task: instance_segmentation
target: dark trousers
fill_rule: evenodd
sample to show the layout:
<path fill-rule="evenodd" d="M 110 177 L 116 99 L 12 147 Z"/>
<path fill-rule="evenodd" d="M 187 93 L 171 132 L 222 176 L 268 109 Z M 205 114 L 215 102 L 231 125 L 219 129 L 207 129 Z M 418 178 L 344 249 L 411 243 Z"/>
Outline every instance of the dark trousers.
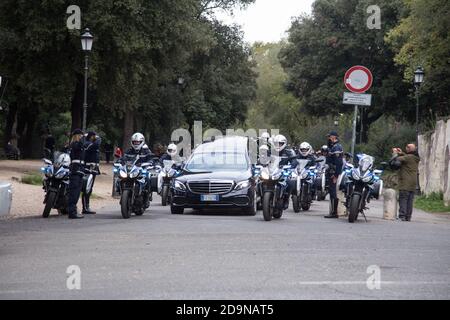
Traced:
<path fill-rule="evenodd" d="M 405 218 L 410 221 L 412 215 L 414 199 L 414 191 L 408 191 L 400 190 L 399 195 L 399 218 Z"/>
<path fill-rule="evenodd" d="M 95 182 L 96 175 L 94 173 L 93 177 L 91 190 L 90 188 L 89 192 L 83 192 L 82 199 L 83 212 L 91 210 L 90 209 L 90 197 L 93 191 L 93 189 Z M 85 183 L 88 181 L 84 182 Z"/>
<path fill-rule="evenodd" d="M 337 183 L 333 183 L 333 176 L 329 177 L 329 191 L 330 199 L 337 199 Z"/>
<path fill-rule="evenodd" d="M 70 174 L 68 190 L 68 213 L 72 216 L 77 214 L 77 203 L 79 199 L 82 187 L 83 179 L 83 175 L 80 173 L 75 172 Z"/>

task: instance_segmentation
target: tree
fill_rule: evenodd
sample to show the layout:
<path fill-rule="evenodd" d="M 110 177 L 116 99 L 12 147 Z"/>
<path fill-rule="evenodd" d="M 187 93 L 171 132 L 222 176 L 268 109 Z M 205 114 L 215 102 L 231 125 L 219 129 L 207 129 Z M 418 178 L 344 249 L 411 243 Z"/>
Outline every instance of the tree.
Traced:
<path fill-rule="evenodd" d="M 421 121 L 429 119 L 434 123 L 436 118 L 448 116 L 450 112 L 449 90 L 450 86 L 450 67 L 448 60 L 450 53 L 450 2 L 445 0 L 409 0 L 404 2 L 408 9 L 408 15 L 393 29 L 388 33 L 386 40 L 396 52 L 394 61 L 404 69 L 404 81 L 411 87 L 413 80 L 414 72 L 419 65 L 423 66 L 426 72 L 425 81 L 421 88 L 421 101 L 425 108 L 420 108 L 421 112 L 420 117 Z M 410 118 L 415 118 L 413 113 Z"/>
<path fill-rule="evenodd" d="M 308 113 L 315 116 L 326 115 L 332 115 L 336 116 L 340 113 L 349 113 L 354 109 L 342 104 L 342 97 L 344 89 L 343 78 L 345 71 L 353 65 L 364 65 L 372 70 L 375 79 L 370 93 L 374 94 L 373 105 L 362 114 L 363 132 L 363 142 L 367 142 L 367 133 L 370 125 L 384 114 L 399 114 L 398 110 L 406 110 L 409 101 L 405 101 L 404 97 L 407 93 L 407 87 L 402 82 L 402 70 L 397 67 L 393 60 L 394 54 L 390 47 L 385 44 L 384 35 L 395 26 L 402 15 L 403 5 L 401 0 L 388 0 L 378 1 L 382 14 L 382 22 L 381 29 L 368 29 L 366 24 L 368 16 L 366 9 L 373 2 L 366 0 L 318 0 L 314 2 L 312 16 L 301 16 L 294 20 L 289 31 L 289 42 L 281 51 L 279 57 L 282 65 L 288 75 L 286 86 L 287 90 L 291 92 L 300 100 L 301 104 Z"/>

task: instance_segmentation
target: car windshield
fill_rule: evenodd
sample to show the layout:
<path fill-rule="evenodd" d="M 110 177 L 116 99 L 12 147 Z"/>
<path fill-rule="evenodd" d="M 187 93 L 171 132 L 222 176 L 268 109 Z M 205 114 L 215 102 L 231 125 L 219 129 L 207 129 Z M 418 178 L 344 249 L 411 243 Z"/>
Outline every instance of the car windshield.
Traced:
<path fill-rule="evenodd" d="M 215 153 L 214 152 L 210 153 L 194 153 L 191 158 L 185 166 L 185 170 L 192 172 L 199 172 L 222 171 L 243 171 L 248 169 L 248 163 L 247 158 L 245 154 L 239 153 L 219 152 Z"/>

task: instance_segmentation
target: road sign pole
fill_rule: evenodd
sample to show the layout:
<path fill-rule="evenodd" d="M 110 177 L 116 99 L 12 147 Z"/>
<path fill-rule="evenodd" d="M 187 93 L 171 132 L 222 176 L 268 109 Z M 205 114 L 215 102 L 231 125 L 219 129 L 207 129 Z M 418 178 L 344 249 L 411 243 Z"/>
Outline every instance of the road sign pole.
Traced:
<path fill-rule="evenodd" d="M 352 139 L 351 152 L 354 159 L 355 159 L 355 153 L 356 135 L 357 116 L 358 112 L 358 107 L 356 104 L 354 107 L 354 111 L 353 128 Z"/>

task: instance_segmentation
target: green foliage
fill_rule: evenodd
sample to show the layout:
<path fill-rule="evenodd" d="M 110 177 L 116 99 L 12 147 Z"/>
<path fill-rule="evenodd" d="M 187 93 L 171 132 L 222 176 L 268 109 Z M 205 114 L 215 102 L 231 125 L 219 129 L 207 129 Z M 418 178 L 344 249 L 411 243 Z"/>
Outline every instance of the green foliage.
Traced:
<path fill-rule="evenodd" d="M 371 126 L 369 133 L 369 143 L 357 146 L 356 151 L 368 154 L 374 157 L 377 162 L 387 161 L 391 158 L 392 148 L 394 147 L 398 147 L 404 150 L 406 145 L 407 144 L 416 141 L 415 132 L 415 127 L 407 124 L 398 122 L 393 118 L 383 116 Z"/>
<path fill-rule="evenodd" d="M 448 59 L 450 55 L 450 2 L 446 0 L 405 0 L 409 13 L 399 24 L 387 34 L 386 41 L 395 51 L 395 62 L 404 68 L 404 78 L 407 83 L 413 83 L 414 72 L 420 64 L 425 70 L 425 80 L 421 88 L 421 119 L 430 119 L 428 126 L 435 122 L 436 118 L 448 116 L 450 112 L 449 90 L 450 86 L 450 67 Z"/>
<path fill-rule="evenodd" d="M 441 212 L 450 213 L 450 206 L 445 206 L 444 203 L 443 198 L 443 194 L 441 193 L 431 193 L 430 195 L 426 196 L 422 196 L 416 197 L 414 205 L 416 208 L 429 212 L 433 212 L 437 213 Z"/>
<path fill-rule="evenodd" d="M 39 174 L 33 173 L 29 173 L 24 175 L 21 177 L 21 182 L 25 184 L 40 186 L 42 186 L 42 176 Z"/>
<path fill-rule="evenodd" d="M 248 104 L 254 95 L 255 77 L 248 59 L 250 51 L 243 42 L 241 30 L 235 26 L 225 26 L 214 20 L 213 11 L 217 8 L 228 10 L 239 6 L 244 7 L 255 0 L 176 0 L 160 1 L 126 0 L 115 1 L 103 0 L 84 0 L 77 3 L 82 9 L 82 28 L 89 27 L 94 37 L 93 49 L 89 57 L 88 127 L 106 135 L 106 140 L 116 143 L 131 131 L 139 130 L 151 139 L 168 141 L 171 131 L 181 126 L 189 127 L 194 120 L 203 120 L 207 126 L 227 127 L 244 120 Z M 5 0 L 0 2 L 0 73 L 10 79 L 7 100 L 17 114 L 17 126 L 13 126 L 14 116 L 8 120 L 7 137 L 11 134 L 11 128 L 17 127 L 20 148 L 31 148 L 32 143 L 28 141 L 34 136 L 41 137 L 42 123 L 49 123 L 50 129 L 59 135 L 66 131 L 66 127 L 62 128 L 60 114 L 71 112 L 71 127 L 79 127 L 81 122 L 81 107 L 83 99 L 83 71 L 84 55 L 80 47 L 80 32 L 76 30 L 69 31 L 66 27 L 66 9 L 72 2 L 64 0 L 49 0 L 45 2 Z M 178 84 L 179 77 L 185 80 L 183 85 Z"/>
<path fill-rule="evenodd" d="M 301 16 L 294 20 L 289 31 L 289 42 L 281 51 L 279 56 L 282 65 L 288 74 L 287 89 L 295 95 L 309 114 L 318 116 L 326 114 L 336 116 L 340 113 L 351 113 L 354 108 L 342 104 L 342 94 L 346 90 L 342 81 L 346 70 L 353 65 L 364 65 L 373 71 L 374 79 L 373 88 L 369 91 L 374 95 L 373 104 L 364 115 L 364 125 L 369 126 L 383 114 L 402 115 L 399 111 L 407 109 L 408 100 L 404 99 L 407 88 L 402 82 L 402 74 L 393 61 L 394 54 L 384 42 L 384 35 L 396 25 L 400 19 L 403 9 L 402 0 L 390 0 L 376 1 L 382 12 L 382 30 L 369 30 L 366 25 L 367 14 L 366 9 L 374 1 L 362 0 L 316 0 L 313 5 L 313 11 L 311 16 Z"/>

